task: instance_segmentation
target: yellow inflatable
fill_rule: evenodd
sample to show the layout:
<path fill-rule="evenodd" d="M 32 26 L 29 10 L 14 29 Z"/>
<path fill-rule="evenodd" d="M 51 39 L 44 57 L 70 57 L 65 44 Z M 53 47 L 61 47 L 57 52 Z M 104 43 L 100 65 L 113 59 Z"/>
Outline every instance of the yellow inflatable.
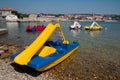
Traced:
<path fill-rule="evenodd" d="M 93 22 L 91 26 L 85 26 L 85 30 L 101 30 L 102 29 L 102 25 L 101 27 L 97 22 Z"/>

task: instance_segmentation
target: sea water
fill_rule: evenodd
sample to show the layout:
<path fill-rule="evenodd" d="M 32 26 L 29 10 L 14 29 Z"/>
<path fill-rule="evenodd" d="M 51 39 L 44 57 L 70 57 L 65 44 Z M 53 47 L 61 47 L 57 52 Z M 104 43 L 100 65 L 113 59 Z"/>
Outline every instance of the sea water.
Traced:
<path fill-rule="evenodd" d="M 62 63 L 61 64 L 64 69 L 64 71 L 62 70 L 58 67 L 58 68 L 63 74 L 58 73 L 57 72 L 58 76 L 64 76 L 69 74 L 70 75 L 69 77 L 73 79 L 92 79 L 96 78 L 101 79 L 120 79 L 119 75 L 120 73 L 120 22 L 99 22 L 97 23 L 103 27 L 103 29 L 102 30 L 94 31 L 88 31 L 84 30 L 84 26 L 93 24 L 91 23 L 93 22 L 79 22 L 82 26 L 82 31 L 81 29 L 75 30 L 71 30 L 70 31 L 69 26 L 73 24 L 75 22 L 60 22 L 65 36 L 69 41 L 78 41 L 80 44 L 80 46 L 77 52 L 75 52 L 75 56 L 76 55 L 72 60 L 70 59 L 67 60 L 69 61 L 65 61 Z M 8 30 L 8 34 L 0 36 L 0 41 L 13 42 L 17 44 L 18 45 L 22 45 L 20 46 L 24 47 L 28 45 L 35 40 L 40 33 L 41 32 L 33 32 L 35 33 L 30 32 L 26 32 L 26 26 L 31 25 L 31 26 L 38 25 L 45 25 L 45 26 L 50 22 L 29 22 L 23 23 L 11 22 L 8 22 L 4 23 L 0 23 L 0 28 L 7 28 Z M 58 66 L 60 66 L 59 64 Z M 58 77 L 60 78 L 62 77 Z M 67 63 L 69 64 L 66 64 Z"/>

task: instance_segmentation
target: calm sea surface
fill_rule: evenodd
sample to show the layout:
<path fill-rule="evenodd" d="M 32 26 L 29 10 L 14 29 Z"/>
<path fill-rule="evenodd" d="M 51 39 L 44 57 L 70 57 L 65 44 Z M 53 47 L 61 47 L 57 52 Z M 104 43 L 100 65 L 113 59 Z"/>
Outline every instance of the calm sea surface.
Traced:
<path fill-rule="evenodd" d="M 91 80 L 95 79 L 97 80 L 97 78 L 100 79 L 106 79 L 111 80 L 120 79 L 120 75 L 119 77 L 120 71 L 120 22 L 97 22 L 104 28 L 100 31 L 85 31 L 84 28 L 81 30 L 69 30 L 69 26 L 73 24 L 73 22 L 60 22 L 64 33 L 66 37 L 69 41 L 78 41 L 80 44 L 79 50 L 75 52 L 75 54 L 71 56 L 71 57 L 55 67 L 57 69 L 53 69 L 53 74 L 55 74 L 58 76 L 62 76 L 65 78 L 64 76 L 69 76 L 69 78 L 76 79 L 83 79 L 87 80 L 87 79 Z M 0 23 L 0 28 L 7 28 L 8 30 L 8 34 L 0 36 L 0 41 L 13 42 L 17 44 L 18 45 L 22 45 L 20 46 L 24 47 L 28 45 L 33 41 L 37 38 L 36 37 L 41 33 L 36 32 L 36 33 L 29 32 L 29 33 L 25 30 L 27 25 L 41 25 L 41 24 L 46 25 L 49 23 L 47 22 L 22 23 L 12 22 L 8 22 L 6 23 Z M 83 27 L 87 25 L 91 25 L 92 22 L 80 22 L 80 23 Z M 54 71 L 54 70 L 58 70 L 59 71 Z M 58 78 L 62 79 L 61 77 Z"/>

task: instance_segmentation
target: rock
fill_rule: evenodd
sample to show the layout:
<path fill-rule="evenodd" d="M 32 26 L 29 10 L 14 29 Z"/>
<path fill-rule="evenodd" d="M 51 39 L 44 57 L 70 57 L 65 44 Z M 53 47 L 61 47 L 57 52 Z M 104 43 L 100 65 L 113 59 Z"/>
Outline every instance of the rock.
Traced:
<path fill-rule="evenodd" d="M 3 50 L 3 47 L 5 46 L 0 46 L 0 50 Z"/>
<path fill-rule="evenodd" d="M 18 52 L 17 49 L 11 49 L 13 50 L 9 50 L 9 54 L 12 54 Z"/>
<path fill-rule="evenodd" d="M 21 36 L 17 36 L 17 39 L 21 38 Z"/>
<path fill-rule="evenodd" d="M 0 41 L 0 45 L 1 47 L 4 43 L 4 41 Z"/>
<path fill-rule="evenodd" d="M 1 54 L 0 58 L 3 59 L 10 57 L 10 54 L 6 53 L 2 54 Z"/>
<path fill-rule="evenodd" d="M 8 51 L 8 47 L 6 46 L 4 46 L 3 49 L 5 52 Z"/>
<path fill-rule="evenodd" d="M 9 54 L 12 54 L 18 52 L 18 50 L 14 47 L 16 46 L 11 46 L 11 48 L 10 46 L 8 50 Z"/>
<path fill-rule="evenodd" d="M 10 46 L 14 46 L 16 44 L 12 43 L 8 43 L 7 45 Z"/>
<path fill-rule="evenodd" d="M 25 49 L 29 46 L 25 46 L 24 49 Z"/>
<path fill-rule="evenodd" d="M 4 50 L 0 50 L 0 54 L 3 54 L 4 52 Z"/>

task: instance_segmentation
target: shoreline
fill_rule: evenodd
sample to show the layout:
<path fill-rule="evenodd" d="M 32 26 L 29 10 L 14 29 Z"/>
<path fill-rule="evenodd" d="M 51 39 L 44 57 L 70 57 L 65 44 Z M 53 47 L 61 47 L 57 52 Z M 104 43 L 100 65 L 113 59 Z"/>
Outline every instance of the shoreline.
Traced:
<path fill-rule="evenodd" d="M 70 20 L 64 19 L 66 20 L 55 19 L 51 20 L 53 19 L 42 19 L 40 20 L 23 20 L 11 21 L 1 21 L 0 23 L 7 22 L 61 22 L 59 21 L 64 22 L 69 22 L 74 21 L 87 22 L 91 22 L 95 20 Z M 96 20 L 94 21 L 101 22 L 120 22 L 120 20 Z"/>

